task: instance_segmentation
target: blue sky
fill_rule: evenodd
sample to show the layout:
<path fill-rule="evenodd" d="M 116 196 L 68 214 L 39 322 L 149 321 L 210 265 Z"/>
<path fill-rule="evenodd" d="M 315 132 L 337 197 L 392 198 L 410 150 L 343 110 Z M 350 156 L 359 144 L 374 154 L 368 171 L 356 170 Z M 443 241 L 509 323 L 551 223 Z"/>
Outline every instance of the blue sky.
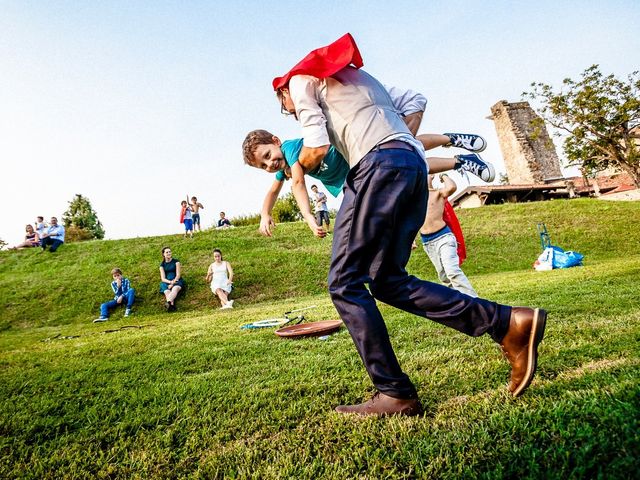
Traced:
<path fill-rule="evenodd" d="M 640 67 L 640 1 L 493 2 L 449 1 L 208 2 L 204 1 L 126 2 L 0 1 L 0 156 L 4 181 L 0 196 L 0 238 L 15 244 L 22 239 L 25 224 L 35 221 L 35 215 L 61 216 L 76 192 L 89 197 L 111 239 L 181 232 L 178 203 L 186 195 L 197 195 L 204 205 L 203 223 L 209 226 L 223 209 L 230 216 L 258 212 L 272 177 L 242 164 L 241 143 L 248 130 L 266 128 L 284 139 L 299 137 L 298 123 L 281 115 L 269 83 L 312 49 L 327 44 L 348 31 L 355 37 L 364 59 L 365 69 L 385 83 L 421 91 L 430 99 L 420 133 L 452 131 L 473 132 L 484 135 L 490 144 L 483 156 L 503 169 L 493 123 L 485 118 L 494 102 L 504 99 L 515 102 L 534 80 L 558 85 L 564 77 L 576 77 L 587 67 L 598 62 L 603 72 L 623 76 Z M 450 150 L 432 153 L 450 155 Z"/>

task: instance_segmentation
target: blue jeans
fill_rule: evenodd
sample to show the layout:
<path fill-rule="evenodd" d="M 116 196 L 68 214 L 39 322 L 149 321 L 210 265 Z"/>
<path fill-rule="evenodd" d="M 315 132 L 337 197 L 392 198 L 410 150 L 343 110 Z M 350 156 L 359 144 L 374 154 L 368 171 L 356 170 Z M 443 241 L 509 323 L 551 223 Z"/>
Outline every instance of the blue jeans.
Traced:
<path fill-rule="evenodd" d="M 63 244 L 64 242 L 50 237 L 46 237 L 41 240 L 41 245 L 43 250 L 46 250 L 46 246 L 50 246 L 49 250 L 51 251 L 49 252 L 55 252 L 59 246 Z"/>
<path fill-rule="evenodd" d="M 405 268 L 410 256 L 412 243 L 425 218 L 428 194 L 427 185 L 427 171 L 424 159 L 412 151 L 401 149 L 374 149 L 350 170 L 345 183 L 344 198 L 335 222 L 329 280 L 329 289 L 332 300 L 352 338 L 371 379 L 378 391 L 397 398 L 415 398 L 417 394 L 414 386 L 400 366 L 391 345 L 386 326 L 375 300 L 378 300 L 410 313 L 431 319 L 471 336 L 478 336 L 486 333 L 499 342 L 507 332 L 512 307 L 472 297 L 438 284 L 422 280 L 408 274 Z"/>
<path fill-rule="evenodd" d="M 116 299 L 114 299 L 109 301 L 102 304 L 100 308 L 101 312 L 100 315 L 105 318 L 109 316 L 109 309 L 117 307 L 119 305 Z M 130 309 L 134 302 L 135 298 L 135 288 L 130 288 L 127 293 L 123 295 L 123 300 L 120 304 L 126 304 L 126 308 Z"/>

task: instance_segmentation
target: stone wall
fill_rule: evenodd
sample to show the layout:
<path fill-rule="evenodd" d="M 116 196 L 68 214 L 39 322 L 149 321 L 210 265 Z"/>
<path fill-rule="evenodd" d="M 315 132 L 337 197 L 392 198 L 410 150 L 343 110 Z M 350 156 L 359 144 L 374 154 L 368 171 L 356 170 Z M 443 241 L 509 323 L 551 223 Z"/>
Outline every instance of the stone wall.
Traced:
<path fill-rule="evenodd" d="M 559 160 L 554 146 L 544 125 L 527 102 L 510 103 L 504 100 L 498 102 L 491 108 L 492 116 L 496 129 L 510 184 L 524 184 L 543 183 L 550 180 L 562 178 Z"/>

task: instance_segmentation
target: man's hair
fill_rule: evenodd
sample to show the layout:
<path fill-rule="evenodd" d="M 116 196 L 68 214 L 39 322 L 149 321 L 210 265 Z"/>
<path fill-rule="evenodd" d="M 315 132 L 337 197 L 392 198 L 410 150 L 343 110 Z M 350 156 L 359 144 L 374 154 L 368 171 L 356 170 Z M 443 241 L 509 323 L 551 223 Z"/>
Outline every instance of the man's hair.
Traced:
<path fill-rule="evenodd" d="M 259 129 L 260 130 L 254 130 L 248 133 L 242 145 L 243 153 L 243 157 L 245 164 L 253 166 L 255 161 L 254 154 L 259 145 L 266 145 L 275 144 L 273 137 L 275 136 L 268 131 Z"/>
<path fill-rule="evenodd" d="M 197 198 L 194 196 L 190 199 L 192 200 L 196 200 L 197 202 Z"/>
<path fill-rule="evenodd" d="M 220 215 L 225 215 L 226 216 L 225 212 L 223 210 L 222 212 L 221 210 Z"/>
<path fill-rule="evenodd" d="M 42 216 L 37 216 L 37 218 L 39 221 L 43 221 L 44 219 L 44 217 Z"/>
<path fill-rule="evenodd" d="M 122 275 L 122 273 L 121 269 L 117 268 L 113 268 L 111 272 L 112 276 L 113 275 L 117 274 Z"/>
<path fill-rule="evenodd" d="M 316 188 L 317 190 L 317 184 L 316 186 L 315 184 L 310 187 L 312 189 Z"/>
<path fill-rule="evenodd" d="M 53 216 L 52 215 L 51 219 L 55 219 L 57 221 L 58 220 L 57 217 Z"/>

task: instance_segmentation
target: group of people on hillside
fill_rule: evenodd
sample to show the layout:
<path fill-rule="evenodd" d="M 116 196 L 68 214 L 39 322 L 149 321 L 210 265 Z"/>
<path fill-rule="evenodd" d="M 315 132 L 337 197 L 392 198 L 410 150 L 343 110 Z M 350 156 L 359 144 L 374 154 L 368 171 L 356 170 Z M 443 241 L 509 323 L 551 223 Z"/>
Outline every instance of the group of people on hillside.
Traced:
<path fill-rule="evenodd" d="M 180 292 L 184 290 L 186 285 L 182 275 L 182 264 L 177 258 L 173 257 L 173 253 L 170 247 L 163 247 L 162 252 L 162 260 L 159 266 L 160 280 L 160 287 L 159 291 L 164 297 L 164 307 L 168 313 L 176 310 L 176 301 Z M 211 290 L 220 300 L 221 309 L 232 309 L 234 301 L 228 297 L 233 289 L 233 278 L 234 274 L 231 264 L 223 259 L 221 250 L 216 247 L 213 251 L 213 261 L 209 266 L 205 278 Z M 112 277 L 111 288 L 114 294 L 114 298 L 100 305 L 100 316 L 92 322 L 97 323 L 107 321 L 111 310 L 119 306 L 125 306 L 124 317 L 130 317 L 135 298 L 135 291 L 129 279 L 124 277 L 120 268 L 114 268 L 111 272 Z"/>
<path fill-rule="evenodd" d="M 43 216 L 38 216 L 34 225 L 28 223 L 25 228 L 25 237 L 23 242 L 12 248 L 16 250 L 20 249 L 40 247 L 44 251 L 48 248 L 51 253 L 55 252 L 64 242 L 65 238 L 65 230 L 64 226 L 59 224 L 56 217 L 51 217 L 49 225 L 45 224 Z"/>
<path fill-rule="evenodd" d="M 469 284 L 456 290 L 408 275 L 406 267 L 414 240 L 419 231 L 427 254 L 436 256 L 443 274 L 453 262 L 459 267 L 459 258 L 452 259 L 451 226 L 443 225 L 446 193 L 450 188 L 445 176 L 443 192 L 436 194 L 429 175 L 453 169 L 474 174 L 484 181 L 492 181 L 495 175 L 493 167 L 478 155 L 487 144 L 479 135 L 455 133 L 416 135 L 426 106 L 426 98 L 412 91 L 385 86 L 362 69 L 362 57 L 351 35 L 347 34 L 333 43 L 311 52 L 282 77 L 275 78 L 272 83 L 283 114 L 291 116 L 301 123 L 303 138 L 284 142 L 266 130 L 253 130 L 243 141 L 243 157 L 246 164 L 277 175 L 263 203 L 260 232 L 271 237 L 274 224 L 271 211 L 285 179 L 291 179 L 291 187 L 304 219 L 315 236 L 322 238 L 328 234 L 311 213 L 304 175 L 321 180 L 331 193 L 343 191 L 344 197 L 334 225 L 331 262 L 328 281 L 330 296 L 350 334 L 376 390 L 372 398 L 360 404 L 337 406 L 336 412 L 364 415 L 418 415 L 423 411 L 415 387 L 398 363 L 376 300 L 430 319 L 471 336 L 487 334 L 500 345 L 511 367 L 511 376 L 508 389 L 514 397 L 521 395 L 531 383 L 536 369 L 538 345 L 543 338 L 547 315 L 542 309 L 502 305 L 477 297 Z M 464 148 L 470 152 L 450 158 L 425 158 L 425 151 L 437 146 Z"/>
<path fill-rule="evenodd" d="M 180 223 L 184 225 L 185 232 L 183 236 L 193 238 L 194 231 L 201 231 L 201 225 L 200 210 L 204 210 L 204 206 L 198 201 L 197 197 L 192 196 L 190 200 L 188 194 L 186 200 L 181 201 L 180 218 Z M 216 228 L 219 229 L 232 228 L 231 222 L 227 219 L 224 211 L 221 211 L 219 221 L 218 219 Z"/>

